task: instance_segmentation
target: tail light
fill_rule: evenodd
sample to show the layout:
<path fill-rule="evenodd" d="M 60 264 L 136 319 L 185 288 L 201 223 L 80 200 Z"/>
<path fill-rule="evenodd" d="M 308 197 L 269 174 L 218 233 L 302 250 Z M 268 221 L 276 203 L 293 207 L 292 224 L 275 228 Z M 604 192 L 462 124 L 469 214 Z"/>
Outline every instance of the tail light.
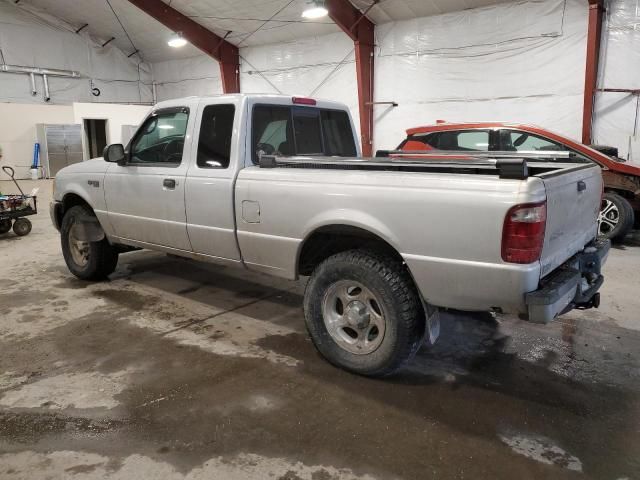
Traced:
<path fill-rule="evenodd" d="M 510 209 L 505 217 L 502 242 L 502 258 L 505 262 L 521 264 L 528 264 L 539 260 L 543 247 L 546 223 L 546 201 L 541 203 L 516 205 Z"/>

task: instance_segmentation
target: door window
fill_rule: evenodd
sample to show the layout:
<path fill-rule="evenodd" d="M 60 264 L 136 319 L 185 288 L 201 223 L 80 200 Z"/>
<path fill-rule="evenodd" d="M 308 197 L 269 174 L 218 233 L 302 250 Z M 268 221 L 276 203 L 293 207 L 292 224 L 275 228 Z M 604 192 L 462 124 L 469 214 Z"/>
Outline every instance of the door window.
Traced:
<path fill-rule="evenodd" d="M 204 108 L 202 118 L 198 143 L 197 160 L 197 166 L 200 168 L 220 168 L 225 169 L 229 166 L 235 107 L 234 105 L 226 104 L 224 105 L 209 105 Z"/>
<path fill-rule="evenodd" d="M 169 166 L 177 166 L 181 164 L 188 117 L 186 110 L 169 112 L 161 112 L 148 118 L 142 126 L 132 145 L 129 163 L 140 165 L 148 165 L 159 164 Z"/>
<path fill-rule="evenodd" d="M 465 131 L 448 131 L 436 132 L 427 134 L 411 135 L 400 145 L 398 149 L 407 151 L 416 150 L 427 150 L 436 149 L 446 151 L 488 151 L 490 142 L 490 132 L 485 130 L 469 130 Z"/>
<path fill-rule="evenodd" d="M 445 131 L 438 133 L 432 141 L 432 145 L 438 149 L 448 151 L 489 151 L 489 131 L 477 130 L 469 130 L 467 131 Z"/>
<path fill-rule="evenodd" d="M 567 148 L 561 144 L 536 135 L 521 131 L 505 130 L 501 130 L 501 138 L 502 150 L 507 151 L 567 151 Z"/>

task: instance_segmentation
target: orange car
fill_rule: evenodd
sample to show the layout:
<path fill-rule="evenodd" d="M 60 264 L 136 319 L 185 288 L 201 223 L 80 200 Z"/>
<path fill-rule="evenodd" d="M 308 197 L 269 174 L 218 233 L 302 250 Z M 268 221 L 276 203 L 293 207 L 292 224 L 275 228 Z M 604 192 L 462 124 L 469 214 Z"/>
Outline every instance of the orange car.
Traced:
<path fill-rule="evenodd" d="M 435 125 L 424 126 L 408 129 L 406 139 L 398 146 L 397 150 L 403 152 L 431 151 L 429 150 L 472 152 L 483 151 L 535 153 L 546 152 L 572 152 L 576 154 L 571 161 L 592 161 L 601 166 L 605 185 L 605 193 L 601 212 L 599 218 L 599 232 L 601 236 L 612 239 L 621 239 L 634 227 L 635 213 L 640 211 L 640 167 L 628 163 L 617 157 L 617 149 L 609 147 L 587 146 L 565 137 L 535 126 L 500 122 L 474 123 L 454 123 L 440 122 Z"/>

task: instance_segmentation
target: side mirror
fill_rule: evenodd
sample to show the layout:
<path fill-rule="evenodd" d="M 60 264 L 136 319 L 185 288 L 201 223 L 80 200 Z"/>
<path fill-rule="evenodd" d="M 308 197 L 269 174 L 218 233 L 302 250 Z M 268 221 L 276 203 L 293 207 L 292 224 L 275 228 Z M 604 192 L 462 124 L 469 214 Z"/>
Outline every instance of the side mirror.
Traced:
<path fill-rule="evenodd" d="M 124 162 L 125 158 L 125 152 L 123 144 L 112 144 L 105 147 L 103 151 L 103 157 L 105 161 L 113 163 L 120 163 Z"/>

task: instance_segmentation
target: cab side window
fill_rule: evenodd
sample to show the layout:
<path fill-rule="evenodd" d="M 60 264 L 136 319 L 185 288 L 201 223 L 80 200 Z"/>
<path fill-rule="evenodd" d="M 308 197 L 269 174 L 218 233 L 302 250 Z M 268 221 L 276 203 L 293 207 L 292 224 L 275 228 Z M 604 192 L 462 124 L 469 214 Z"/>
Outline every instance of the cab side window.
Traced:
<path fill-rule="evenodd" d="M 182 110 L 169 112 L 161 112 L 148 118 L 145 122 L 132 143 L 129 164 L 148 165 L 159 164 L 167 166 L 177 166 L 181 164 L 188 117 L 188 112 Z"/>
<path fill-rule="evenodd" d="M 354 156 L 357 151 L 349 115 L 345 111 L 294 106 L 258 105 L 253 110 L 252 136 L 253 148 L 253 162 L 257 164 L 259 153 L 282 156 L 305 155 Z"/>
<path fill-rule="evenodd" d="M 350 119 L 346 112 L 337 110 L 322 110 L 321 114 L 325 151 L 325 155 L 330 156 L 355 156 L 357 152 L 352 130 Z"/>
<path fill-rule="evenodd" d="M 200 168 L 220 168 L 224 169 L 228 168 L 230 161 L 230 156 L 235 110 L 235 106 L 230 104 L 222 105 L 209 105 L 204 108 L 202 118 L 199 137 L 197 155 L 197 166 Z"/>
<path fill-rule="evenodd" d="M 294 151 L 293 136 L 290 121 L 290 108 L 277 106 L 258 106 L 254 108 L 252 134 L 254 163 L 257 163 L 259 151 L 269 155 L 271 154 L 292 155 Z"/>

